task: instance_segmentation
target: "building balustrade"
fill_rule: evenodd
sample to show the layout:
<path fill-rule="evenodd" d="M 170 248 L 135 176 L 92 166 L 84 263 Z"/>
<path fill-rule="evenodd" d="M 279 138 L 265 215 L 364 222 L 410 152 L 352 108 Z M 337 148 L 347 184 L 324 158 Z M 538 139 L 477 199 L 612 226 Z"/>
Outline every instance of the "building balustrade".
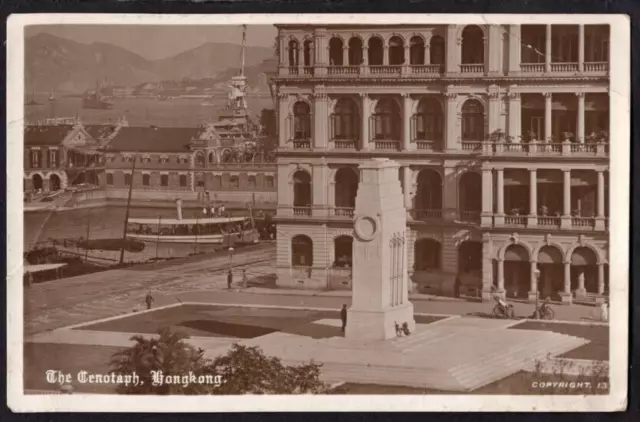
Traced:
<path fill-rule="evenodd" d="M 570 73 L 578 72 L 579 67 L 577 62 L 567 62 L 565 63 L 550 63 L 550 66 L 551 72 L 556 72 L 563 73 L 572 72 Z"/>
<path fill-rule="evenodd" d="M 527 218 L 526 216 L 514 215 L 506 215 L 504 219 L 505 225 L 506 226 L 526 227 L 527 223 Z"/>
<path fill-rule="evenodd" d="M 360 73 L 360 66 L 329 66 L 327 69 L 327 73 L 330 75 L 359 75 Z"/>
<path fill-rule="evenodd" d="M 442 219 L 442 209 L 414 209 L 410 211 L 411 217 L 415 220 L 427 220 Z"/>
<path fill-rule="evenodd" d="M 398 76 L 402 74 L 402 66 L 394 65 L 378 65 L 374 66 L 369 66 L 369 73 L 373 75 Z"/>
<path fill-rule="evenodd" d="M 443 73 L 443 65 L 437 64 L 431 64 L 427 65 L 410 65 L 411 72 L 410 73 L 414 75 L 426 75 L 424 74 L 433 75 L 437 75 Z"/>
<path fill-rule="evenodd" d="M 306 75 L 313 75 L 314 73 L 314 68 L 311 66 L 307 66 L 303 67 L 303 74 Z"/>
<path fill-rule="evenodd" d="M 400 148 L 400 141 L 392 140 L 375 140 L 374 143 L 375 149 L 377 150 L 394 151 L 398 151 Z"/>
<path fill-rule="evenodd" d="M 352 207 L 334 207 L 332 210 L 332 215 L 338 217 L 348 217 L 350 218 L 354 216 L 354 208 Z"/>
<path fill-rule="evenodd" d="M 482 148 L 482 142 L 478 141 L 461 141 L 462 151 L 468 151 L 466 152 L 476 151 L 480 151 Z"/>
<path fill-rule="evenodd" d="M 288 74 L 291 75 L 296 75 L 296 77 L 299 73 L 299 68 L 296 66 L 290 66 L 288 69 Z"/>
<path fill-rule="evenodd" d="M 417 140 L 415 141 L 416 145 L 416 149 L 419 151 L 441 151 L 441 143 L 433 141 L 421 140 Z"/>
<path fill-rule="evenodd" d="M 585 62 L 584 65 L 584 72 L 607 72 L 609 67 L 607 62 Z"/>
<path fill-rule="evenodd" d="M 539 74 L 544 73 L 545 69 L 545 64 L 543 63 L 521 63 L 520 66 L 520 71 L 523 73 L 537 73 Z"/>
<path fill-rule="evenodd" d="M 560 217 L 538 216 L 537 218 L 537 222 L 538 226 L 547 227 L 553 227 L 557 228 L 559 227 L 561 223 L 561 219 Z"/>
<path fill-rule="evenodd" d="M 293 145 L 295 149 L 310 149 L 311 147 L 311 140 L 309 139 L 294 139 L 293 141 Z"/>
<path fill-rule="evenodd" d="M 484 73 L 485 65 L 483 64 L 461 64 L 460 67 L 460 72 L 463 74 L 480 74 Z"/>
<path fill-rule="evenodd" d="M 534 155 L 561 156 L 607 156 L 609 151 L 609 145 L 605 143 L 576 143 L 572 142 L 556 143 L 544 143 L 527 142 L 523 143 L 494 143 L 486 144 L 484 149 L 486 153 L 495 154 Z"/>
<path fill-rule="evenodd" d="M 312 210 L 310 206 L 303 207 L 295 206 L 293 208 L 293 215 L 296 216 L 311 216 L 312 214 Z"/>
<path fill-rule="evenodd" d="M 333 148 L 336 149 L 355 149 L 356 147 L 356 141 L 354 140 L 333 140 Z"/>
<path fill-rule="evenodd" d="M 595 227 L 595 217 L 572 217 L 571 220 L 571 227 L 587 228 L 591 228 Z"/>

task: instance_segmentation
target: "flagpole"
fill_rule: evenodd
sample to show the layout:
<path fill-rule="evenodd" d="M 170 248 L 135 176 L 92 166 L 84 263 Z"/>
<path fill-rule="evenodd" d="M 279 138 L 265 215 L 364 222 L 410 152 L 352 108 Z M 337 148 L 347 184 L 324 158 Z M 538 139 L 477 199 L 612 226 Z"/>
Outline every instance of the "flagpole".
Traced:
<path fill-rule="evenodd" d="M 161 222 L 161 215 L 159 215 L 157 231 L 156 250 L 156 261 L 158 258 L 158 252 L 160 236 Z"/>
<path fill-rule="evenodd" d="M 128 222 L 131 199 L 134 181 L 135 168 L 137 155 L 134 153 L 131 173 L 130 184 L 129 188 L 124 224 L 121 249 L 119 264 L 123 264 L 126 238 Z"/>

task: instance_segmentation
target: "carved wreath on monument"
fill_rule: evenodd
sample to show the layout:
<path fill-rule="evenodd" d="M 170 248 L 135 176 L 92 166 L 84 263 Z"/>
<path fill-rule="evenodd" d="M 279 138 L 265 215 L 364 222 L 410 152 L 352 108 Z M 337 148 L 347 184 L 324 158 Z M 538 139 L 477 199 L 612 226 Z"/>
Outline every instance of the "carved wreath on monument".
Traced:
<path fill-rule="evenodd" d="M 373 240 L 377 234 L 378 228 L 378 224 L 375 218 L 370 216 L 363 215 L 357 217 L 354 223 L 354 230 L 357 237 L 362 241 L 368 242 Z"/>

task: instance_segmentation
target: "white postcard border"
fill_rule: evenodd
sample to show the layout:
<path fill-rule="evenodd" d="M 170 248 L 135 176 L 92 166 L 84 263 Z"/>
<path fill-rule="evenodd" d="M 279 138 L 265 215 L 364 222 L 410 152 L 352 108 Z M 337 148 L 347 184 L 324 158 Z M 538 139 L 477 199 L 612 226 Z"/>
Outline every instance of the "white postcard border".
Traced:
<path fill-rule="evenodd" d="M 624 15 L 565 15 L 417 14 L 260 14 L 212 15 L 55 14 L 34 14 L 30 15 L 11 15 L 7 22 L 7 286 L 8 325 L 7 330 L 7 397 L 10 408 L 17 412 L 70 411 L 100 412 L 125 411 L 183 412 L 260 411 L 517 411 L 604 411 L 623 410 L 627 404 L 629 273 L 630 114 L 630 19 Z M 23 240 L 22 185 L 19 175 L 23 174 L 24 68 L 24 27 L 28 25 L 65 24 L 221 25 L 258 24 L 323 24 L 422 24 L 426 22 L 478 24 L 611 24 L 610 61 L 610 135 L 610 186 L 611 204 L 609 260 L 610 276 L 610 394 L 601 396 L 577 396 L 425 395 L 421 396 L 401 395 L 345 395 L 288 397 L 284 396 L 224 396 L 171 397 L 106 395 L 25 395 L 23 387 L 23 303 L 22 260 Z"/>

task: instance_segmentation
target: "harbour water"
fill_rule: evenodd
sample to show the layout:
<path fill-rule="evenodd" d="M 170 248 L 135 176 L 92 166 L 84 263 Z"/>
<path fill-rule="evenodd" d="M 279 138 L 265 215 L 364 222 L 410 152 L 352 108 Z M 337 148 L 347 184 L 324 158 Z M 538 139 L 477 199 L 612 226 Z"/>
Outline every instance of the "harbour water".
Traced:
<path fill-rule="evenodd" d="M 206 98 L 196 98 L 192 99 L 178 98 L 164 101 L 148 98 L 117 98 L 113 100 L 114 104 L 113 109 L 99 110 L 82 108 L 82 98 L 57 96 L 53 106 L 48 100 L 48 94 L 36 94 L 34 99 L 43 105 L 25 107 L 25 118 L 27 122 L 34 123 L 40 120 L 52 117 L 71 117 L 78 116 L 84 124 L 103 124 L 114 123 L 125 116 L 130 125 L 134 126 L 187 127 L 195 127 L 207 121 L 213 121 L 217 119 L 218 111 L 226 106 L 226 98 L 216 98 L 209 100 L 211 104 L 207 106 L 202 105 Z M 250 110 L 257 121 L 263 108 L 274 108 L 271 98 L 261 97 L 250 97 L 248 101 Z"/>

